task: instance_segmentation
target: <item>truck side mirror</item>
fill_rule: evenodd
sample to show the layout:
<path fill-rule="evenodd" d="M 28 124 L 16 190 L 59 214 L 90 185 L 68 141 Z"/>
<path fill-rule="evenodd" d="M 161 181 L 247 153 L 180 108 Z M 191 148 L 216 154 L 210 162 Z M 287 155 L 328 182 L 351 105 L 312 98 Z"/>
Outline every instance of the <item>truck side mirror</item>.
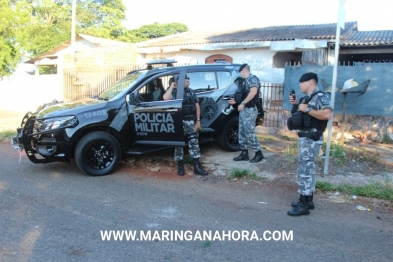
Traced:
<path fill-rule="evenodd" d="M 127 95 L 126 98 L 127 103 L 132 104 L 135 102 L 135 98 L 134 93 L 131 93 Z"/>

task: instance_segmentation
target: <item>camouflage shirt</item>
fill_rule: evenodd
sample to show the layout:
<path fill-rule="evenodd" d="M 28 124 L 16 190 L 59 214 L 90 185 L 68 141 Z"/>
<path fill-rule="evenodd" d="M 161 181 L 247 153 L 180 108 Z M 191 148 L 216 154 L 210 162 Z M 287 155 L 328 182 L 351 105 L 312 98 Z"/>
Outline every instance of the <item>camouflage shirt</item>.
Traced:
<path fill-rule="evenodd" d="M 260 87 L 260 83 L 259 79 L 255 75 L 249 74 L 249 75 L 245 80 L 246 84 L 246 88 L 251 89 L 249 88 L 256 87 L 258 89 Z"/>
<path fill-rule="evenodd" d="M 310 107 L 315 110 L 319 110 L 330 109 L 332 112 L 333 110 L 333 109 L 330 104 L 330 96 L 326 93 L 322 93 L 322 92 L 313 96 L 311 99 L 308 103 L 309 107 Z M 314 89 L 312 93 L 308 95 L 308 97 L 312 96 L 315 93 L 320 92 L 320 90 L 318 87 Z M 308 98 L 307 97 L 306 95 L 305 97 L 301 98 L 299 102 L 299 104 L 304 103 L 304 99 Z"/>

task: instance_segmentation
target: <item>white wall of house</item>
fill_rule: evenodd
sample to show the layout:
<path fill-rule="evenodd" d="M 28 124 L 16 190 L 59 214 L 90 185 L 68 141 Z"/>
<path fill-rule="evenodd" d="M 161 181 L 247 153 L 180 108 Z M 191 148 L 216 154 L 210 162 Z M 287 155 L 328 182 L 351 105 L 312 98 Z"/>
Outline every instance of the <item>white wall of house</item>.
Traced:
<path fill-rule="evenodd" d="M 253 68 L 273 68 L 272 64 L 273 60 L 272 59 L 276 52 L 271 51 L 267 48 L 256 48 L 250 49 L 244 48 L 246 49 L 234 49 L 205 51 L 197 50 L 182 50 L 178 52 L 162 53 L 141 54 L 140 58 L 142 63 L 148 60 L 155 59 L 160 59 L 164 58 L 169 59 L 175 59 L 181 64 L 205 64 L 205 59 L 210 56 L 217 54 L 221 54 L 229 56 L 233 58 L 233 63 L 247 63 Z"/>

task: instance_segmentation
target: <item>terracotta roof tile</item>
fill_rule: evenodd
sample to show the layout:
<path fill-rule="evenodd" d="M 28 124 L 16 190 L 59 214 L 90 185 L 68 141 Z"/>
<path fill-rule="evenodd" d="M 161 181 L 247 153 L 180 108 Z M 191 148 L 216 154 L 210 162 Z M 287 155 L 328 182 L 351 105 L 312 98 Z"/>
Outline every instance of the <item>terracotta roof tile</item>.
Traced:
<path fill-rule="evenodd" d="M 187 45 L 202 44 L 217 43 L 240 42 L 267 41 L 281 41 L 299 39 L 335 39 L 336 29 L 336 23 L 331 23 L 329 24 L 304 25 L 272 26 L 260 28 L 255 28 L 221 33 L 197 32 L 187 32 L 173 35 L 168 37 L 160 38 L 139 43 L 138 46 L 140 48 L 157 47 Z M 354 30 L 357 30 L 357 22 L 346 22 L 345 29 L 340 33 L 343 35 Z"/>
<path fill-rule="evenodd" d="M 393 30 L 381 30 L 377 31 L 355 31 L 348 35 L 341 41 L 341 45 L 347 45 L 345 46 L 356 45 L 368 45 L 372 46 L 379 45 L 392 45 L 393 43 Z"/>

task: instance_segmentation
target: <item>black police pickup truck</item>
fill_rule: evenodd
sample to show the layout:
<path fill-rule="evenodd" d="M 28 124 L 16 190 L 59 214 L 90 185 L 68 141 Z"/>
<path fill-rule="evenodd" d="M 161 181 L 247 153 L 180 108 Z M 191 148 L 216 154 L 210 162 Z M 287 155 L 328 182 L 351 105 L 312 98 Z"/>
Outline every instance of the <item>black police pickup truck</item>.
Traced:
<path fill-rule="evenodd" d="M 172 61 L 158 61 L 149 63 L 146 69 L 129 72 L 125 77 L 116 82 L 95 98 L 84 99 L 66 103 L 60 103 L 45 108 L 35 113 L 27 113 L 11 143 L 15 148 L 24 149 L 29 159 L 34 163 L 46 163 L 58 161 L 67 162 L 74 158 L 80 170 L 90 175 L 105 175 L 111 173 L 116 167 L 119 161 L 125 154 L 136 155 L 177 146 L 185 146 L 185 139 L 182 126 L 182 113 L 183 81 L 179 81 L 176 100 L 163 101 L 163 94 L 174 78 L 184 79 L 187 75 L 190 79 L 190 86 L 196 93 L 199 100 L 201 111 L 201 123 L 202 129 L 199 134 L 200 143 L 215 139 L 222 148 L 228 151 L 235 151 L 239 150 L 237 134 L 238 130 L 238 110 L 229 110 L 227 101 L 236 93 L 237 85 L 233 82 L 239 75 L 238 70 L 241 65 L 223 63 L 199 65 L 179 66 L 172 66 Z M 168 66 L 158 68 L 156 64 L 162 64 L 168 62 Z M 262 108 L 258 110 L 263 114 Z"/>

